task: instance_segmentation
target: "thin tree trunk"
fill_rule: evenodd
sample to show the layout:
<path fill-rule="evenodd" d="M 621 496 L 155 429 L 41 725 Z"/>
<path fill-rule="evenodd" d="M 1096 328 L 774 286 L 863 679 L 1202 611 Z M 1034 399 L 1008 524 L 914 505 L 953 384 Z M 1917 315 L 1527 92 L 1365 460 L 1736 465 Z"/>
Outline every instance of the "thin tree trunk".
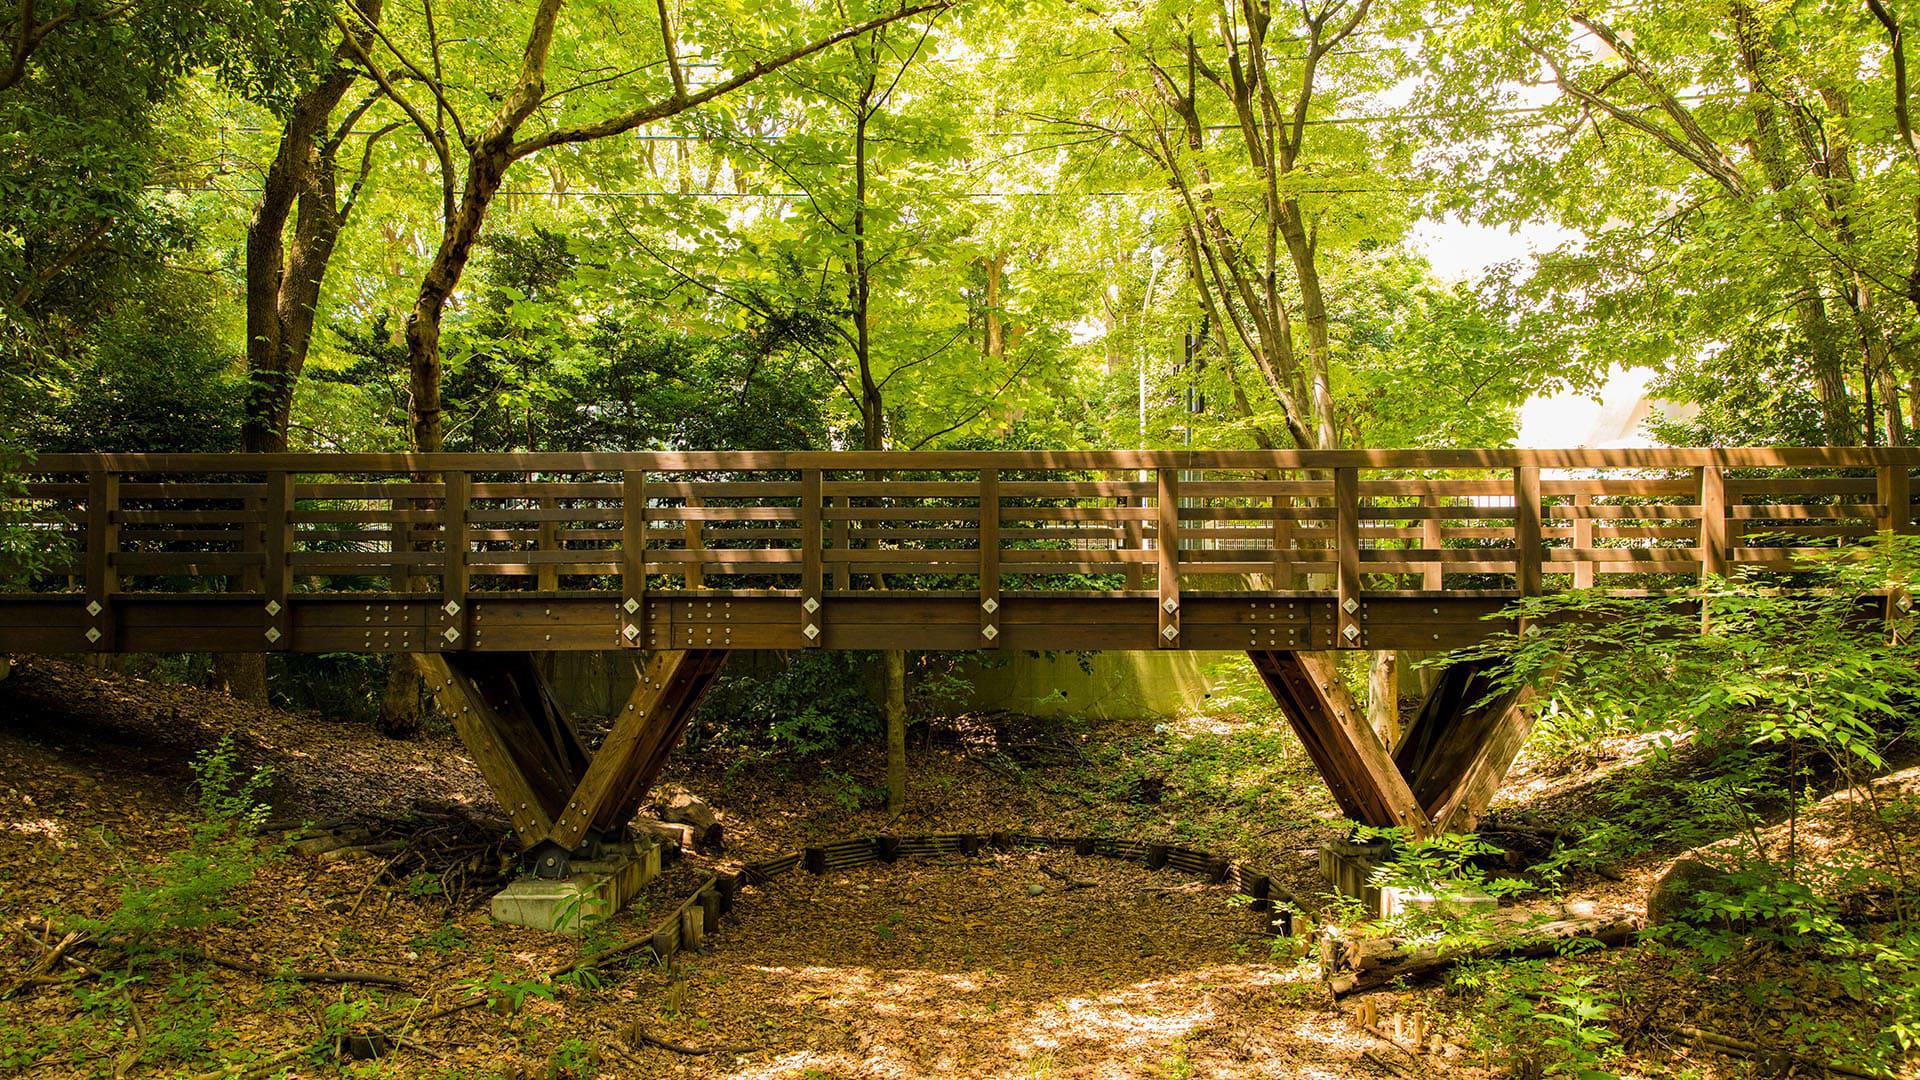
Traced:
<path fill-rule="evenodd" d="M 983 351 L 985 355 L 997 359 L 1004 358 L 1004 333 L 1002 315 L 1002 287 L 1005 264 L 1005 255 L 997 252 L 982 260 L 986 274 L 986 283 L 984 304 L 985 336 Z"/>
<path fill-rule="evenodd" d="M 905 690 L 905 653 L 897 649 L 885 652 L 887 779 L 889 813 L 897 815 L 905 809 L 907 792 L 906 717 Z"/>
<path fill-rule="evenodd" d="M 1390 650 L 1377 650 L 1372 653 L 1369 671 L 1368 700 L 1368 721 L 1385 746 L 1392 748 L 1398 744 L 1401 734 L 1401 726 L 1398 701 L 1398 676 L 1397 653 Z"/>

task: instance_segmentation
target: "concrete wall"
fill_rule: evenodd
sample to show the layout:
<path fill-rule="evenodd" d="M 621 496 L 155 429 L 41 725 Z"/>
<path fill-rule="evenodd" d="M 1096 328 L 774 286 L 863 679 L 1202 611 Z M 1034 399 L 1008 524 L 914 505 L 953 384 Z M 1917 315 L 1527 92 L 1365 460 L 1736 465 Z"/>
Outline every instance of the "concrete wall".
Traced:
<path fill-rule="evenodd" d="M 1204 670 L 1224 654 L 1169 650 L 1156 652 L 1109 652 L 1090 654 L 1086 671 L 1075 655 L 1034 656 L 1020 651 L 1005 654 L 1005 664 L 989 667 L 966 666 L 961 673 L 976 687 L 967 709 L 1007 711 L 1042 717 L 1073 715 L 1123 719 L 1156 718 L 1187 712 L 1211 691 Z M 564 707 L 577 717 L 604 719 L 625 702 L 634 684 L 631 653 L 570 651 L 545 654 L 539 658 L 540 667 Z M 744 652 L 728 660 L 729 673 L 772 658 Z M 873 689 L 878 692 L 877 669 Z"/>

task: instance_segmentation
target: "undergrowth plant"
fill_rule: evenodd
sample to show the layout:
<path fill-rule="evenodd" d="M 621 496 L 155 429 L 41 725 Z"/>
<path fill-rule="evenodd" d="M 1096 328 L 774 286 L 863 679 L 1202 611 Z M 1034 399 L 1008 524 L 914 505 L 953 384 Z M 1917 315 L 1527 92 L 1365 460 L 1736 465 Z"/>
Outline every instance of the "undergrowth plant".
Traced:
<path fill-rule="evenodd" d="M 98 939 L 137 949 L 172 934 L 230 920 L 236 914 L 224 903 L 233 891 L 248 880 L 271 855 L 257 835 L 270 809 L 261 797 L 272 777 L 265 767 L 242 773 L 231 736 L 194 758 L 195 812 L 188 820 L 188 844 L 156 861 L 132 868 L 115 909 L 99 919 L 76 920 L 75 926 Z"/>
<path fill-rule="evenodd" d="M 1549 872 L 1651 851 L 1694 851 L 1707 868 L 1687 890 L 1676 918 L 1649 931 L 1708 966 L 1749 956 L 1755 946 L 1779 951 L 1809 977 L 1836 980 L 1885 1018 L 1872 1036 L 1837 1039 L 1831 1024 L 1820 1031 L 1828 1051 L 1859 1065 L 1883 1069 L 1920 1047 L 1920 927 L 1916 927 L 1910 839 L 1920 828 L 1913 806 L 1889 801 L 1873 780 L 1888 769 L 1888 755 L 1920 733 L 1920 650 L 1912 614 L 1885 599 L 1920 578 L 1920 539 L 1884 535 L 1871 544 L 1809 558 L 1786 584 L 1749 578 L 1714 580 L 1685 596 L 1625 596 L 1579 591 L 1526 599 L 1504 614 L 1523 628 L 1451 656 L 1500 664 L 1497 693 L 1527 686 L 1539 704 L 1545 738 L 1562 746 L 1620 735 L 1652 739 L 1657 753 L 1613 786 L 1585 838 L 1550 861 Z M 1810 843 L 1803 817 L 1822 801 L 1840 842 Z"/>

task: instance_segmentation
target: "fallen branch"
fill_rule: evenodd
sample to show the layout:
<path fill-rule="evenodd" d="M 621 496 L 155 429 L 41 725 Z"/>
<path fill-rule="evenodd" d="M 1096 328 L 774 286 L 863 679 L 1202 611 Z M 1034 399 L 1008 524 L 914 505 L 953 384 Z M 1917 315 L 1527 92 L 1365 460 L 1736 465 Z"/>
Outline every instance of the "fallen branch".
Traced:
<path fill-rule="evenodd" d="M 1387 939 L 1357 939 L 1348 937 L 1334 926 L 1322 930 L 1319 945 L 1322 977 L 1336 997 L 1351 992 L 1368 990 L 1399 980 L 1430 976 L 1458 962 L 1477 959 L 1538 957 L 1557 953 L 1570 941 L 1587 941 L 1606 948 L 1629 943 L 1641 927 L 1638 917 L 1624 916 L 1573 916 L 1535 925 L 1514 925 L 1490 941 L 1476 945 L 1445 947 L 1430 945 L 1406 946 Z"/>
<path fill-rule="evenodd" d="M 284 979 L 308 983 L 337 984 L 361 984 L 406 989 L 408 985 L 405 980 L 397 976 L 381 973 L 350 970 L 321 971 L 283 970 L 265 965 L 213 953 L 197 948 L 182 948 L 183 955 L 194 957 L 222 968 L 269 979 Z"/>
<path fill-rule="evenodd" d="M 57 944 L 50 946 L 21 927 L 17 932 L 19 937 L 41 950 L 43 954 L 16 982 L 0 995 L 0 999 L 8 998 L 29 986 L 45 984 L 50 977 L 50 973 L 68 958 L 69 951 L 85 941 L 85 935 L 77 931 L 67 933 Z"/>
<path fill-rule="evenodd" d="M 1673 1030 L 1690 1039 L 1702 1048 L 1727 1055 L 1759 1059 L 1764 1057 L 1787 1058 L 1797 1063 L 1840 1075 L 1869 1079 L 1873 1074 L 1851 1066 L 1817 1060 L 1785 1050 L 1769 1050 L 1751 1042 L 1685 1025 L 1674 1025 Z"/>

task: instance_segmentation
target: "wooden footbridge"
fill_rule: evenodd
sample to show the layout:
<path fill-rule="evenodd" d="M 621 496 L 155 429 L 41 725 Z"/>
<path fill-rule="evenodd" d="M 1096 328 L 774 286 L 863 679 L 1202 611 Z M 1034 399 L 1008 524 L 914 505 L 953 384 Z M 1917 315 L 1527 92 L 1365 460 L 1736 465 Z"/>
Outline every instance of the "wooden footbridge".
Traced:
<path fill-rule="evenodd" d="M 42 455 L 0 503 L 8 523 L 28 529 L 37 563 L 0 602 L 0 652 L 303 651 L 413 653 L 521 835 L 549 869 L 626 825 L 728 652 L 745 649 L 1247 650 L 1347 812 L 1365 823 L 1430 831 L 1471 827 L 1515 755 L 1528 725 L 1522 702 L 1487 700 L 1485 671 L 1448 670 L 1397 747 L 1383 745 L 1334 675 L 1326 653 L 1349 649 L 1451 650 L 1509 626 L 1494 618 L 1513 598 L 1569 587 L 1672 591 L 1711 573 L 1790 573 L 1805 551 L 1913 527 L 1912 449 L 1795 449 L 876 453 Z M 597 749 L 588 747 L 537 675 L 534 652 L 632 649 L 638 687 Z"/>

